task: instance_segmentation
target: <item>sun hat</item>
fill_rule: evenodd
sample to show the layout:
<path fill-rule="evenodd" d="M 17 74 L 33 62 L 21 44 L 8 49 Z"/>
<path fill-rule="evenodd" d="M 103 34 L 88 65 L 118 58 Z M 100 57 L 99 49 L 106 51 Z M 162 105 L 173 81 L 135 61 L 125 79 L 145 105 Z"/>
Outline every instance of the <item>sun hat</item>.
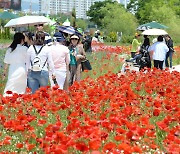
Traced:
<path fill-rule="evenodd" d="M 62 33 L 60 32 L 56 32 L 53 37 L 53 39 L 57 41 L 57 42 L 61 42 L 65 41 L 65 39 Z"/>
<path fill-rule="evenodd" d="M 74 34 L 70 36 L 70 39 L 78 39 L 79 40 L 80 39 L 79 36 L 78 36 Z"/>
<path fill-rule="evenodd" d="M 135 33 L 136 38 L 137 36 L 141 36 L 140 35 L 139 33 Z"/>

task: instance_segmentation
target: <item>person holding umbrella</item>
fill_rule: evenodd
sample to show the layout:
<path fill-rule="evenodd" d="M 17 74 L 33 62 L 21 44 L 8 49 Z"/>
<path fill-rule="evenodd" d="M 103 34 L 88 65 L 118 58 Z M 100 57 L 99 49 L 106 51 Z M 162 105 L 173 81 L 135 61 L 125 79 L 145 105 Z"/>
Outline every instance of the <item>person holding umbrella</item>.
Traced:
<path fill-rule="evenodd" d="M 35 36 L 36 34 L 36 33 L 40 31 L 43 32 L 44 32 L 45 36 L 45 44 L 51 45 L 52 44 L 52 40 L 50 36 L 50 34 L 48 34 L 48 33 L 44 31 L 44 24 L 38 24 L 33 26 L 36 28 Z"/>

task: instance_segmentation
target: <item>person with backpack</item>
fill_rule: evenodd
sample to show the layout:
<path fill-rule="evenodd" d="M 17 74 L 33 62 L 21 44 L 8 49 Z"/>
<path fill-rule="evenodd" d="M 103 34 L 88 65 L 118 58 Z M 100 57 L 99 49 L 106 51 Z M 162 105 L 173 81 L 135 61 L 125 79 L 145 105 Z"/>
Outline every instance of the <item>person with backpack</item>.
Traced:
<path fill-rule="evenodd" d="M 4 73 L 2 79 L 4 80 L 7 75 L 8 66 L 9 66 L 8 77 L 8 79 L 5 87 L 3 96 L 9 96 L 11 95 L 6 92 L 10 91 L 14 93 L 20 94 L 24 94 L 26 90 L 27 82 L 27 74 L 25 64 L 25 62 L 27 54 L 27 47 L 23 46 L 25 40 L 25 36 L 21 33 L 17 32 L 19 33 L 15 33 L 13 41 L 7 50 L 5 55 L 4 62 L 5 63 L 4 68 Z"/>
<path fill-rule="evenodd" d="M 38 31 L 36 34 L 34 43 L 35 44 L 30 46 L 27 52 L 26 66 L 28 71 L 28 86 L 32 91 L 32 93 L 36 93 L 34 92 L 40 87 L 49 85 L 48 84 L 49 76 L 49 72 L 50 70 L 53 77 L 54 78 L 55 78 L 54 73 L 54 65 L 51 54 L 51 49 L 49 46 L 45 45 L 45 33 L 41 31 Z"/>
<path fill-rule="evenodd" d="M 59 87 L 59 89 L 63 89 L 63 88 L 67 74 L 67 73 L 69 70 L 69 64 L 70 60 L 69 49 L 64 45 L 66 41 L 62 33 L 60 32 L 56 32 L 54 35 L 54 43 L 51 47 L 51 51 L 52 57 L 54 64 L 54 70 L 56 79 L 52 79 L 50 74 L 50 79 L 51 87 L 55 86 L 56 83 Z"/>
<path fill-rule="evenodd" d="M 85 54 L 85 50 L 84 52 L 83 45 L 78 43 L 80 43 L 80 37 L 78 35 L 74 34 L 70 36 L 70 47 L 69 45 L 70 59 L 69 69 L 70 73 L 69 82 L 70 87 L 72 85 L 74 81 L 80 81 L 82 68 L 81 69 L 82 65 L 81 67 L 81 62 L 86 59 Z"/>

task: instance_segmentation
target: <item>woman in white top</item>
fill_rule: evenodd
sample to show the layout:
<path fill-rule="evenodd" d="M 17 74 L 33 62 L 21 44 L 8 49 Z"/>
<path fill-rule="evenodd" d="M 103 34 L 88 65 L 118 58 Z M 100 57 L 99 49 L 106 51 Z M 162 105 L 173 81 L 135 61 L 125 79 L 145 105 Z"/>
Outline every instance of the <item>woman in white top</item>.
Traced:
<path fill-rule="evenodd" d="M 52 58 L 54 63 L 54 71 L 56 79 L 57 80 L 52 80 L 51 75 L 50 76 L 50 82 L 52 87 L 56 84 L 58 84 L 59 88 L 62 89 L 63 89 L 64 84 L 66 77 L 66 75 L 69 70 L 69 68 L 70 56 L 68 47 L 66 47 L 63 43 L 66 41 L 62 33 L 61 32 L 57 32 L 54 34 L 54 38 L 55 42 L 51 47 Z"/>
<path fill-rule="evenodd" d="M 44 32 L 38 31 L 36 34 L 34 43 L 35 44 L 30 46 L 27 52 L 26 66 L 28 71 L 28 86 L 32 91 L 32 93 L 35 93 L 36 90 L 40 88 L 38 87 L 46 86 L 48 85 L 49 75 L 49 71 L 51 71 L 52 73 L 50 74 L 54 74 L 54 65 L 52 59 L 50 48 L 49 46 L 45 45 L 44 44 L 45 40 L 45 36 Z M 49 67 L 49 70 L 48 69 Z M 53 77 L 54 79 L 54 76 Z"/>
<path fill-rule="evenodd" d="M 4 96 L 11 96 L 6 93 L 6 92 L 9 91 L 11 91 L 14 93 L 20 94 L 24 94 L 26 90 L 27 82 L 27 74 L 25 64 L 27 53 L 27 47 L 23 46 L 25 38 L 25 36 L 21 33 L 17 33 L 14 35 L 14 39 L 12 43 L 8 49 L 5 55 L 4 62 L 5 63 L 4 74 L 6 76 L 8 65 L 9 65 L 8 79 L 6 85 L 4 92 Z"/>

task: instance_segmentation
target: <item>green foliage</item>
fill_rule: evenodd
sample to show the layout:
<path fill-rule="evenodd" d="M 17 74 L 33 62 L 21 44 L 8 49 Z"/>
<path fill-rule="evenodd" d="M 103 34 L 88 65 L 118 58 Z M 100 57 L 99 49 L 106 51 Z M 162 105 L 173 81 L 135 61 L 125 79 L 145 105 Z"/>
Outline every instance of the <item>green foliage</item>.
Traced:
<path fill-rule="evenodd" d="M 71 17 L 71 15 L 69 14 L 58 13 L 57 15 L 50 15 L 50 18 L 53 19 L 54 18 L 57 23 L 62 24 L 67 18 L 70 19 Z"/>
<path fill-rule="evenodd" d="M 122 43 L 126 43 L 131 44 L 134 36 L 132 35 L 123 35 L 121 41 Z"/>
<path fill-rule="evenodd" d="M 117 36 L 116 33 L 118 32 L 122 32 L 123 35 L 133 35 L 137 26 L 137 21 L 134 15 L 126 11 L 124 7 L 118 3 L 116 2 L 109 1 L 106 1 L 102 2 L 98 2 L 91 6 L 91 7 L 87 14 L 92 18 L 90 20 L 92 21 L 99 26 L 100 26 L 100 28 L 105 30 L 106 37 L 106 41 L 110 41 L 114 42 L 117 40 Z M 116 34 L 115 35 L 113 34 L 112 33 L 112 32 Z"/>
<path fill-rule="evenodd" d="M 72 26 L 77 28 L 76 19 L 76 12 L 75 8 L 73 8 L 72 12 L 71 16 L 72 14 L 72 20 L 71 18 L 72 22 Z"/>
<path fill-rule="evenodd" d="M 100 27 L 102 26 L 102 21 L 104 18 L 106 14 L 105 10 L 104 12 L 103 9 L 104 8 L 105 8 L 107 4 L 112 3 L 110 4 L 114 4 L 117 2 L 112 2 L 112 0 L 106 0 L 102 2 L 101 1 L 97 2 L 95 2 L 93 6 L 92 4 L 90 8 L 88 12 L 87 10 L 87 16 L 91 17 L 90 18 L 90 21 L 96 23 L 94 24 L 98 24 L 96 25 Z"/>
<path fill-rule="evenodd" d="M 160 13 L 159 13 L 159 12 L 163 12 L 158 9 L 162 9 L 164 5 L 168 8 L 174 11 L 175 15 L 180 16 L 180 1 L 178 0 L 145 0 L 147 1 L 141 0 L 131 0 L 131 1 L 128 6 L 129 11 L 134 12 L 137 18 L 141 24 L 144 23 L 148 22 L 150 21 L 149 17 L 151 13 L 152 15 L 152 9 L 158 10 L 158 14 L 153 14 L 154 16 L 159 15 L 160 17 L 160 14 L 163 16 L 165 15 Z M 166 9 L 164 10 L 165 14 L 166 14 L 170 13 Z"/>
<path fill-rule="evenodd" d="M 137 26 L 137 22 L 134 16 L 130 13 L 125 10 L 121 5 L 117 4 L 107 4 L 105 8 L 101 9 L 105 12 L 106 12 L 106 16 L 104 18 L 102 22 L 103 23 L 103 27 L 108 31 L 121 32 L 124 34 L 122 35 L 133 35 Z"/>
<path fill-rule="evenodd" d="M 3 93 L 6 81 L 7 80 L 2 80 L 1 78 L 3 74 L 3 61 L 5 54 L 5 49 L 0 49 L 0 94 L 2 94 Z M 1 43 L 5 43 L 3 42 L 0 40 Z"/>
<path fill-rule="evenodd" d="M 117 33 L 113 32 L 110 32 L 109 35 L 108 35 L 106 40 L 109 42 L 116 42 L 117 40 Z"/>
<path fill-rule="evenodd" d="M 82 19 L 77 19 L 76 21 L 77 27 L 82 29 L 84 31 L 87 27 L 88 26 L 87 21 L 86 21 Z"/>
<path fill-rule="evenodd" d="M 128 7 L 129 7 L 129 10 L 133 10 L 136 12 L 135 15 L 137 18 L 140 24 L 142 24 L 153 21 L 156 21 L 169 27 L 167 30 L 168 32 L 172 37 L 174 41 L 174 42 L 178 43 L 179 42 L 179 38 L 178 37 L 180 34 L 180 29 L 179 24 L 180 26 L 180 20 L 178 11 L 180 7 L 180 1 L 178 0 L 148 0 L 144 1 L 142 0 L 134 1 L 136 0 L 131 0 L 131 2 Z"/>
<path fill-rule="evenodd" d="M 5 28 L 1 31 L 0 29 L 0 39 L 10 39 L 11 38 L 10 29 L 11 28 Z"/>

